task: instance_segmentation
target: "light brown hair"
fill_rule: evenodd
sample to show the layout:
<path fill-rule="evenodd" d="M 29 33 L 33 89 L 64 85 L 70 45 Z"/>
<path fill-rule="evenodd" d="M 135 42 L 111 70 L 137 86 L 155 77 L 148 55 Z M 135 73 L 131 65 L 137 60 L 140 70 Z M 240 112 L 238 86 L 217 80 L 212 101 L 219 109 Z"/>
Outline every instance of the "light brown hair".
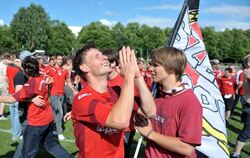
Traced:
<path fill-rule="evenodd" d="M 173 73 L 176 75 L 176 79 L 177 81 L 181 81 L 181 78 L 183 74 L 187 64 L 187 60 L 185 54 L 180 50 L 173 47 L 160 47 L 162 48 L 155 49 L 151 57 L 152 63 L 156 63 L 162 65 L 166 72 Z"/>

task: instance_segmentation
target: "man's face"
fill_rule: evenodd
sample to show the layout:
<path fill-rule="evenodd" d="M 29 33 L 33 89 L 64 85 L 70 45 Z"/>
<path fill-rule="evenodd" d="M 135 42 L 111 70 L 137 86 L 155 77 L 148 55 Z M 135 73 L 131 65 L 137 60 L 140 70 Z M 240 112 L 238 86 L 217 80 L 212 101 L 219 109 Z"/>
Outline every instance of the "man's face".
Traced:
<path fill-rule="evenodd" d="M 108 59 L 108 57 L 104 55 L 97 49 L 91 48 L 87 53 L 85 58 L 86 64 L 89 69 L 89 73 L 90 73 L 97 76 L 106 74 L 105 75 L 111 72 L 112 71 L 112 67 L 111 69 Z"/>
<path fill-rule="evenodd" d="M 57 56 L 56 60 L 56 64 L 59 66 L 62 66 L 63 62 L 63 57 L 61 56 Z"/>
<path fill-rule="evenodd" d="M 165 79 L 169 76 L 169 73 L 166 71 L 165 70 L 163 66 L 157 63 L 152 63 L 151 70 L 152 68 L 152 75 L 153 81 L 159 83 L 163 83 Z"/>
<path fill-rule="evenodd" d="M 230 72 L 226 70 L 224 75 L 228 78 L 231 78 L 232 74 L 231 72 L 230 74 Z"/>

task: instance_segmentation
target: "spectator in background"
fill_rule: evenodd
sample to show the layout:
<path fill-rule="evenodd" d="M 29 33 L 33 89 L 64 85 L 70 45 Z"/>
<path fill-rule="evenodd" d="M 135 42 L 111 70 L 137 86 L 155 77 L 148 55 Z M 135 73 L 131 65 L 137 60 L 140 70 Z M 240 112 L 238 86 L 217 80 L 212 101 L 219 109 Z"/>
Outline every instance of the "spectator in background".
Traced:
<path fill-rule="evenodd" d="M 250 54 L 248 54 L 244 59 L 244 63 L 246 68 L 243 73 L 244 73 L 244 79 L 243 83 L 244 89 L 244 95 L 241 99 L 242 105 L 243 107 L 242 112 L 241 119 L 244 124 L 244 126 L 240 133 L 239 133 L 238 137 L 236 141 L 234 152 L 232 153 L 231 158 L 240 158 L 240 153 L 245 144 L 250 138 Z"/>
<path fill-rule="evenodd" d="M 19 119 L 18 104 L 18 102 L 14 102 L 9 106 L 10 110 L 10 116 L 11 126 L 12 136 L 12 140 L 16 140 L 20 139 L 21 135 L 22 135 L 22 131 L 21 126 Z M 21 69 L 13 63 L 12 56 L 8 53 L 6 53 L 3 55 L 5 60 L 8 61 L 6 72 L 6 74 L 8 81 L 8 93 L 11 95 L 15 93 L 14 79 L 16 75 Z"/>
<path fill-rule="evenodd" d="M 220 91 L 224 101 L 226 109 L 225 113 L 225 117 L 227 121 L 228 120 L 231 114 L 231 111 L 234 104 L 235 95 L 235 91 L 236 85 L 237 87 L 236 81 L 234 77 L 232 77 L 232 68 L 229 67 L 225 69 L 224 75 L 220 78 L 219 79 L 219 85 Z"/>
<path fill-rule="evenodd" d="M 223 72 L 220 68 L 220 63 L 218 59 L 214 59 L 210 61 L 212 68 L 214 73 L 215 79 L 216 80 L 218 85 L 219 85 L 219 79 L 223 74 Z"/>
<path fill-rule="evenodd" d="M 8 82 L 6 74 L 7 68 L 6 58 L 7 58 L 9 57 L 5 57 L 4 53 L 1 57 L 0 66 L 0 95 L 8 95 Z M 6 120 L 9 118 L 5 117 L 5 103 L 1 103 L 0 101 L 0 120 Z"/>
<path fill-rule="evenodd" d="M 41 141 L 44 145 L 46 150 L 53 155 L 58 158 L 62 157 L 67 158 L 73 157 L 67 153 L 60 145 L 55 137 L 52 133 L 53 123 L 53 119 L 54 119 L 53 115 L 48 96 L 48 90 L 46 84 L 50 81 L 45 81 L 43 77 L 39 75 L 39 65 L 37 60 L 29 56 L 24 59 L 22 64 L 23 70 L 24 68 L 25 75 L 29 77 L 28 81 L 19 91 L 12 94 L 12 96 L 0 96 L 0 101 L 5 102 L 13 103 L 18 101 L 20 102 L 25 101 L 39 95 L 44 99 L 44 102 L 38 105 L 31 103 L 29 104 L 28 108 L 27 123 L 27 127 L 25 128 L 22 155 L 23 158 L 34 158 L 39 148 Z"/>
<path fill-rule="evenodd" d="M 244 80 L 244 75 L 243 71 L 245 68 L 244 63 L 242 63 L 242 65 L 241 70 L 238 71 L 236 77 L 236 81 L 237 85 L 235 93 L 235 96 L 234 105 L 231 111 L 231 116 L 229 117 L 233 117 L 234 113 L 234 110 L 237 105 L 239 100 L 241 100 L 241 97 L 245 96 L 244 95 L 244 88 L 243 84 Z"/>
<path fill-rule="evenodd" d="M 54 81 L 52 84 L 51 90 L 50 93 L 50 98 L 51 104 L 53 111 L 55 119 L 54 119 L 56 126 L 56 131 L 54 132 L 57 136 L 58 135 L 59 140 L 64 140 L 65 138 L 63 134 L 62 135 L 63 130 L 62 128 L 63 114 L 63 110 L 64 92 L 64 87 L 66 82 L 69 87 L 70 87 L 74 94 L 77 94 L 77 92 L 74 88 L 71 81 L 69 74 L 67 70 L 63 68 L 63 56 L 61 55 L 57 55 L 55 61 L 56 59 L 56 65 L 47 70 L 46 71 L 46 76 L 48 76 L 52 77 Z"/>

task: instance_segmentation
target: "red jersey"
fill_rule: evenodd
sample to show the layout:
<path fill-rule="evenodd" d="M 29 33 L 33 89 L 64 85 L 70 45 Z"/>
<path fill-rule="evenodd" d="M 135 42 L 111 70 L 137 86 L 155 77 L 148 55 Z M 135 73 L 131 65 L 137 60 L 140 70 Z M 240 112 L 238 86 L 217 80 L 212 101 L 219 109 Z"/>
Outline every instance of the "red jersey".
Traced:
<path fill-rule="evenodd" d="M 22 88 L 22 89 L 17 92 L 13 94 L 13 96 L 17 101 L 21 102 L 25 101 L 34 97 L 34 96 L 41 95 L 45 101 L 45 105 L 43 107 L 39 107 L 37 106 L 33 103 L 32 102 L 28 104 L 28 112 L 27 117 L 28 125 L 35 126 L 44 126 L 49 124 L 53 121 L 54 117 L 53 115 L 51 106 L 49 102 L 48 95 L 48 91 L 47 86 L 45 83 L 45 82 L 42 77 L 38 76 L 40 77 L 30 78 L 28 81 Z"/>
<path fill-rule="evenodd" d="M 67 70 L 62 68 L 63 67 L 56 66 L 55 67 L 51 67 L 48 69 L 46 69 L 46 75 L 51 76 L 49 77 L 53 77 L 54 81 L 52 84 L 51 93 L 52 96 L 63 96 L 64 94 L 64 89 L 65 81 L 68 77 L 68 72 Z"/>
<path fill-rule="evenodd" d="M 97 92 L 88 85 L 86 85 L 74 98 L 72 108 L 72 113 L 71 113 L 74 129 L 74 133 L 76 140 L 76 144 L 79 150 L 78 158 L 124 158 L 123 134 L 123 130 L 119 130 L 111 128 L 105 127 L 105 123 L 110 112 L 113 104 L 117 101 L 118 97 L 114 90 L 110 89 L 109 88 L 108 92 L 102 93 Z"/>
<path fill-rule="evenodd" d="M 9 65 L 7 65 L 6 74 L 8 81 L 8 88 L 9 94 L 13 94 L 15 91 L 14 82 L 14 78 L 16 75 L 20 70 L 21 69 L 12 64 Z"/>
<path fill-rule="evenodd" d="M 235 92 L 236 82 L 235 78 L 231 77 L 232 78 L 227 78 L 224 76 L 223 76 L 219 79 L 220 85 L 219 83 L 220 87 L 220 90 L 222 95 L 230 94 L 234 94 Z"/>
<path fill-rule="evenodd" d="M 156 98 L 155 101 L 157 110 L 156 115 L 151 118 L 151 120 L 154 131 L 163 135 L 177 137 L 183 142 L 196 145 L 201 145 L 202 127 L 202 108 L 197 98 L 191 89 L 188 89 L 183 92 L 173 96 L 166 96 L 162 95 Z M 158 145 L 152 141 L 148 141 L 147 148 L 146 146 L 145 156 L 149 158 L 184 158 L 185 156 L 169 151 Z M 196 157 L 195 151 L 189 158 L 193 158 Z"/>
<path fill-rule="evenodd" d="M 39 72 L 40 76 L 44 76 L 45 74 L 45 72 L 46 66 L 42 64 L 43 65 L 39 64 Z"/>

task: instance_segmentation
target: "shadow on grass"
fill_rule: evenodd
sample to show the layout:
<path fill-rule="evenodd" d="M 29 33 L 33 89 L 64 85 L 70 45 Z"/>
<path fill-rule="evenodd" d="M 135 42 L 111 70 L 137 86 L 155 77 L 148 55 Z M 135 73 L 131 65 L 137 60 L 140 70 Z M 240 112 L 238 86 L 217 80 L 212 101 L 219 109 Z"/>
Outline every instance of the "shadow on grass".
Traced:
<path fill-rule="evenodd" d="M 227 122 L 226 127 L 235 133 L 238 133 L 236 134 L 240 133 L 241 129 L 238 128 L 233 125 L 231 124 L 233 123 L 228 123 Z"/>

